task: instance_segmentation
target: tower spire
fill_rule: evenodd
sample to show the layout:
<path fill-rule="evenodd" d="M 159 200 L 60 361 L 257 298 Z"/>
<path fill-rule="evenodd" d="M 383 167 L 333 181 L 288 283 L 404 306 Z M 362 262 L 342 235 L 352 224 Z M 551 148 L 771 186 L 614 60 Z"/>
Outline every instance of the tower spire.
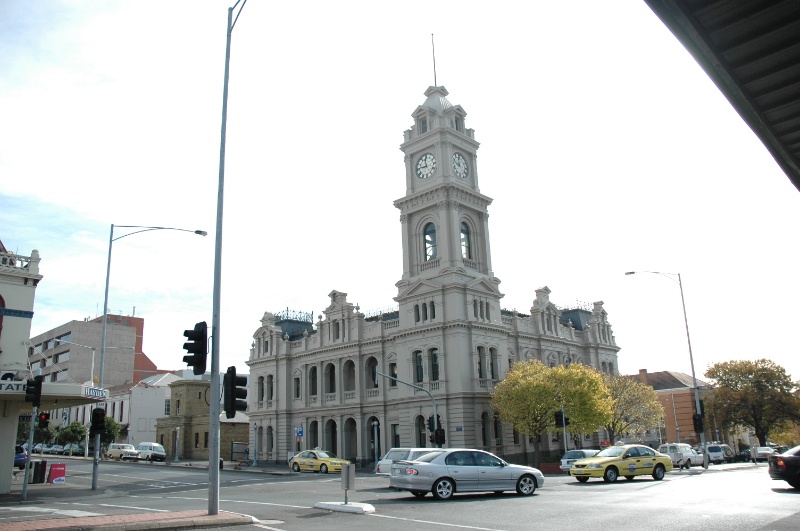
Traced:
<path fill-rule="evenodd" d="M 437 83 L 436 73 L 435 52 L 434 39 L 434 35 L 432 32 L 431 37 L 432 48 L 433 60 L 433 64 L 434 82 L 434 86 L 438 86 Z"/>

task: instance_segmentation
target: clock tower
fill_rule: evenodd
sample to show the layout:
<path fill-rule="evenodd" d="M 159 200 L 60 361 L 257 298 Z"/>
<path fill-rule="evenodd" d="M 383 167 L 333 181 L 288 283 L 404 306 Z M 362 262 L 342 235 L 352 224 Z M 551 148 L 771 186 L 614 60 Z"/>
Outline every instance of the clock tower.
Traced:
<path fill-rule="evenodd" d="M 397 284 L 401 326 L 419 324 L 429 320 L 432 312 L 438 320 L 461 319 L 500 323 L 499 281 L 492 272 L 488 225 L 488 207 L 493 199 L 481 194 L 478 186 L 477 151 L 479 144 L 474 138 L 474 131 L 465 126 L 466 111 L 459 105 L 453 105 L 447 100 L 448 92 L 443 86 L 431 86 L 425 91 L 426 101 L 413 112 L 414 125 L 404 133 L 404 141 L 400 148 L 404 153 L 406 172 L 406 195 L 393 203 L 401 212 L 403 255 L 403 277 Z"/>

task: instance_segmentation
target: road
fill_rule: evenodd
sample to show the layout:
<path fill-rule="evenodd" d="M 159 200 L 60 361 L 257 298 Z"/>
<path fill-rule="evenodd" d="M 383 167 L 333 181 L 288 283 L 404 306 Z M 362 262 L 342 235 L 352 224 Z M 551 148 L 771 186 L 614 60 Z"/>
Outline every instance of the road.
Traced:
<path fill-rule="evenodd" d="M 437 501 L 429 495 L 422 499 L 388 489 L 388 479 L 359 473 L 355 489 L 348 491 L 348 501 L 372 504 L 376 512 L 364 516 L 313 509 L 314 503 L 345 501 L 338 474 L 323 475 L 311 473 L 276 475 L 259 472 L 227 470 L 220 471 L 220 510 L 253 515 L 262 523 L 237 529 L 307 530 L 311 528 L 374 531 L 375 527 L 388 526 L 393 530 L 417 530 L 423 526 L 430 529 L 453 530 L 461 529 L 502 531 L 573 528 L 628 530 L 796 530 L 800 521 L 800 492 L 768 477 L 766 465 L 713 465 L 709 470 L 673 471 L 660 483 L 648 477 L 608 484 L 596 479 L 583 484 L 565 476 L 547 477 L 545 486 L 529 498 L 510 493 L 499 495 L 458 495 L 449 501 Z M 94 514 L 122 514 L 141 511 L 207 510 L 208 504 L 208 470 L 180 465 L 167 466 L 138 463 L 102 462 L 98 492 L 91 492 L 91 461 L 73 460 L 67 462 L 70 493 L 60 486 L 32 485 L 32 489 L 48 489 L 36 495 L 42 502 L 27 506 L 0 500 L 0 522 L 65 515 L 78 511 Z"/>

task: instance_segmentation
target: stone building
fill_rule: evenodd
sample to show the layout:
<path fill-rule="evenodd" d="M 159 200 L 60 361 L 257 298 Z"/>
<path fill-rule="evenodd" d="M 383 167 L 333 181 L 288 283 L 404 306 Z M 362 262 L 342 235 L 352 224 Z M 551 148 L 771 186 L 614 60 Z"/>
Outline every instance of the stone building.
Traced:
<path fill-rule="evenodd" d="M 249 416 L 254 425 L 252 443 L 267 460 L 283 461 L 290 452 L 319 446 L 345 457 L 368 462 L 389 446 L 431 446 L 427 424 L 435 405 L 446 435 L 446 445 L 483 448 L 513 460 L 524 461 L 533 443 L 500 422 L 489 401 L 493 389 L 514 362 L 537 359 L 551 366 L 578 362 L 616 375 L 618 348 L 601 301 L 584 307 L 560 308 L 551 301 L 548 287 L 537 289 L 529 314 L 501 309 L 500 281 L 492 270 L 488 217 L 490 198 L 480 193 L 474 131 L 466 127 L 464 108 L 450 103 L 444 86 L 428 87 L 425 102 L 413 111 L 414 125 L 404 133 L 405 195 L 393 203 L 400 212 L 402 268 L 394 309 L 366 316 L 339 291 L 329 292 L 330 305 L 318 316 L 296 312 L 265 313 L 256 332 L 249 359 Z M 547 437 L 543 445 L 559 445 Z"/>
<path fill-rule="evenodd" d="M 154 442 L 162 443 L 169 457 L 174 458 L 177 440 L 179 459 L 208 460 L 210 439 L 209 428 L 210 394 L 210 380 L 180 380 L 169 384 L 170 399 L 165 408 L 165 416 L 157 419 Z M 220 415 L 220 457 L 226 460 L 232 460 L 243 456 L 233 455 L 234 443 L 247 443 L 250 429 L 247 415 L 238 412 L 234 419 L 227 419 L 224 413 Z"/>

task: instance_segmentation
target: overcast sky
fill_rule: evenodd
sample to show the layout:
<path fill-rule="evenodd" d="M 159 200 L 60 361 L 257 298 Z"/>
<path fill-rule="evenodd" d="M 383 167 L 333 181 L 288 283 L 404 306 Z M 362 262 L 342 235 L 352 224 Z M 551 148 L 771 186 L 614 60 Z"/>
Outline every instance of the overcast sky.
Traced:
<path fill-rule="evenodd" d="M 800 356 L 795 330 L 800 289 L 797 270 L 800 194 L 707 76 L 643 1 L 521 2 L 517 1 L 275 2 L 249 0 L 233 32 L 229 94 L 223 237 L 220 369 L 235 364 L 242 372 L 262 313 L 289 309 L 320 314 L 335 288 L 365 312 L 393 306 L 402 272 L 399 212 L 391 203 L 405 194 L 405 170 L 400 145 L 427 87 L 435 84 L 430 34 L 435 34 L 436 80 L 467 113 L 466 123 L 481 144 L 477 169 L 482 193 L 493 198 L 489 220 L 493 272 L 501 279 L 502 307 L 529 313 L 537 288 L 548 285 L 557 306 L 603 301 L 619 347 L 619 371 L 628 374 L 641 370 L 691 372 L 678 282 L 650 273 L 625 277 L 625 270 L 681 273 L 697 377 L 713 362 L 769 357 L 800 380 Z M 109 310 L 145 317 L 144 352 L 162 369 L 183 369 L 183 330 L 202 320 L 211 321 L 220 134 L 227 12 L 233 1 L 2 1 L 0 12 L 0 241 L 23 256 L 38 248 L 42 259 L 31 333 L 37 335 L 66 322 L 101 315 L 110 224 L 206 229 L 208 237 L 173 231 L 146 232 L 113 243 Z"/>

